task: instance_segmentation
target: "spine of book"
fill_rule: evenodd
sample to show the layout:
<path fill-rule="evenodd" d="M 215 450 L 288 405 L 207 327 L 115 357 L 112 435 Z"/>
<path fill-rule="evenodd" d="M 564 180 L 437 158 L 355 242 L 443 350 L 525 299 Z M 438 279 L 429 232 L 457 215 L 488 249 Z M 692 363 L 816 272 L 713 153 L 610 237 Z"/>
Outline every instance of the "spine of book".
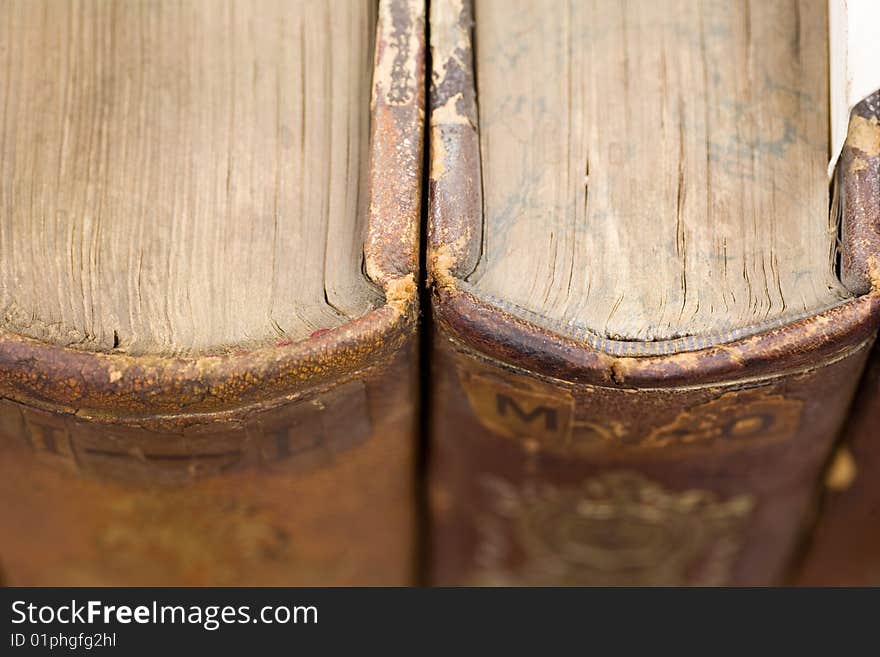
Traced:
<path fill-rule="evenodd" d="M 826 475 L 826 490 L 816 528 L 808 542 L 803 561 L 795 579 L 796 583 L 812 585 L 880 586 L 880 351 L 876 347 L 862 381 L 842 441 Z M 843 280 L 850 288 L 863 292 L 871 288 L 869 263 L 880 264 L 880 91 L 856 105 L 850 117 L 847 142 L 838 165 L 839 203 L 841 207 L 843 256 L 841 266 Z"/>
<path fill-rule="evenodd" d="M 438 320 L 435 354 L 433 507 L 435 524 L 436 580 L 441 583 L 620 584 L 766 584 L 780 581 L 792 555 L 821 470 L 846 411 L 873 336 L 873 324 L 866 319 L 867 304 L 816 317 L 781 334 L 716 348 L 714 354 L 696 353 L 636 363 L 602 357 L 480 304 L 459 291 L 439 290 L 435 310 Z M 724 369 L 701 370 L 701 360 L 717 359 Z M 840 332 L 822 332 L 822 326 L 837 326 Z M 592 355 L 598 363 L 584 363 Z"/>
<path fill-rule="evenodd" d="M 382 0 L 379 9 L 371 129 L 368 230 L 364 250 L 368 276 L 385 291 L 385 304 L 356 320 L 295 343 L 218 356 L 167 358 L 84 352 L 9 334 L 0 334 L 0 577 L 8 585 L 377 585 L 411 583 L 414 575 L 415 512 L 414 463 L 418 244 L 423 113 L 424 15 L 421 3 L 408 0 Z"/>
<path fill-rule="evenodd" d="M 677 345 L 659 345 L 654 356 L 627 356 L 626 348 L 602 350 L 556 334 L 470 294 L 464 281 L 480 254 L 481 214 L 478 142 L 469 35 L 471 19 L 467 3 L 432 3 L 432 51 L 430 221 L 428 260 L 435 320 L 431 492 L 433 532 L 433 581 L 440 584 L 649 585 L 704 584 L 763 585 L 781 581 L 790 565 L 824 465 L 848 408 L 876 331 L 880 302 L 876 282 L 866 294 L 808 318 L 732 341 L 688 350 Z"/>
<path fill-rule="evenodd" d="M 414 368 L 413 339 L 402 340 L 399 353 L 373 353 L 356 377 L 344 374 L 319 386 L 299 388 L 231 412 L 179 413 L 156 417 L 126 416 L 46 401 L 46 397 L 0 401 L 0 523 L 5 528 L 0 546 L 4 582 L 11 585 L 328 585 L 409 583 L 412 572 L 413 493 L 411 480 Z M 137 386 L 138 372 L 120 369 L 121 380 Z M 323 347 L 344 357 L 337 344 Z M 205 382 L 206 395 L 217 384 Z M 24 368 L 20 359 L 11 366 Z"/>

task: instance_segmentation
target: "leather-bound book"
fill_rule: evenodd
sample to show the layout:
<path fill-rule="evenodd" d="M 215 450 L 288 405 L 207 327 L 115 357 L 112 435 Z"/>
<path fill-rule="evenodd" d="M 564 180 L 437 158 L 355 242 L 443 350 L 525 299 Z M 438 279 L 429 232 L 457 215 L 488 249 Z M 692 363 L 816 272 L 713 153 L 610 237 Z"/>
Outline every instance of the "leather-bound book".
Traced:
<path fill-rule="evenodd" d="M 803 560 L 793 581 L 805 585 L 880 586 L 880 345 L 875 347 L 845 428 L 843 439 L 830 463 L 825 479 L 826 489 L 815 528 L 807 542 Z M 867 225 L 869 230 L 854 234 L 842 231 L 844 246 L 861 255 L 851 264 L 845 261 L 843 271 L 852 277 L 854 286 L 868 289 L 868 281 L 859 269 L 863 262 L 873 262 L 875 267 L 880 266 L 880 91 L 856 106 L 850 118 L 850 139 L 843 151 L 838 166 L 843 227 L 850 225 Z"/>
<path fill-rule="evenodd" d="M 423 109 L 424 9 L 416 0 L 266 2 L 40 2 L 5 0 L 0 5 L 0 319 L 0 569 L 5 583 L 16 585 L 320 585 L 409 583 L 414 571 L 414 452 L 418 243 Z"/>
<path fill-rule="evenodd" d="M 433 348 L 431 508 L 434 581 L 441 584 L 760 585 L 782 582 L 792 566 L 820 481 L 873 341 L 880 315 L 879 266 L 856 247 L 873 229 L 861 214 L 851 213 L 838 248 L 839 215 L 828 186 L 829 115 L 827 6 L 821 0 L 786 3 L 474 1 L 439 0 L 431 3 L 430 188 L 428 263 L 432 286 Z"/>

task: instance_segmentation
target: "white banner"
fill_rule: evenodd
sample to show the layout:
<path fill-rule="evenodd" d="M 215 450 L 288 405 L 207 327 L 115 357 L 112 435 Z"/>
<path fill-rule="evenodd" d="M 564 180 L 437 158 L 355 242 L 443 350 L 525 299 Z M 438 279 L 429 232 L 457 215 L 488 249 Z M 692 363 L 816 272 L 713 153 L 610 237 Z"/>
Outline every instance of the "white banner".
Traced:
<path fill-rule="evenodd" d="M 846 139 L 849 119 L 852 108 L 865 98 L 880 89 L 880 0 L 829 0 L 830 62 L 831 160 L 829 164 L 829 175 L 833 174 L 835 165 Z"/>

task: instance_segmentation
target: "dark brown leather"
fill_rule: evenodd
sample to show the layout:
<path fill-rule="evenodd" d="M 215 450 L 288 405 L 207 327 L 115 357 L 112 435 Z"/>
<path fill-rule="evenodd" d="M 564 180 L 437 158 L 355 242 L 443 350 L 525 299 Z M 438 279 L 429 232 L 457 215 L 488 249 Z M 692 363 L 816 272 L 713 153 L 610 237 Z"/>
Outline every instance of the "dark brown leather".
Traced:
<path fill-rule="evenodd" d="M 369 218 L 365 252 L 366 273 L 385 291 L 386 304 L 363 317 L 301 342 L 230 355 L 178 358 L 89 353 L 42 343 L 15 335 L 0 335 L 0 527 L 0 569 L 7 585 L 149 584 L 154 585 L 305 585 L 407 584 L 414 578 L 415 513 L 414 456 L 418 245 L 424 101 L 424 7 L 415 0 L 380 1 L 371 125 Z"/>
<path fill-rule="evenodd" d="M 807 545 L 803 561 L 794 581 L 806 585 L 880 586 L 880 349 L 876 346 L 868 370 L 863 378 L 837 457 L 830 463 L 829 484 L 815 531 Z M 848 285 L 862 289 L 875 285 L 880 269 L 880 92 L 855 107 L 850 126 L 858 131 L 857 138 L 849 141 L 843 151 L 839 168 L 842 212 L 842 278 Z"/>
<path fill-rule="evenodd" d="M 830 486 L 826 492 L 817 524 L 807 544 L 803 560 L 793 579 L 796 584 L 818 586 L 880 586 L 880 352 L 875 348 L 869 368 L 861 383 L 858 396 L 845 432 L 845 440 L 831 464 L 832 470 L 844 470 L 829 473 Z"/>
<path fill-rule="evenodd" d="M 435 346 L 432 491 L 437 583 L 640 585 L 713 584 L 759 585 L 780 582 L 793 553 L 822 468 L 844 416 L 870 340 L 841 345 L 837 353 L 797 370 L 781 368 L 778 374 L 708 382 L 696 371 L 690 385 L 666 386 L 581 384 L 524 370 L 477 353 L 441 323 Z"/>
<path fill-rule="evenodd" d="M 183 415 L 122 421 L 120 417 L 79 419 L 77 414 L 6 401 L 0 402 L 0 525 L 4 526 L 1 560 L 6 584 L 14 585 L 381 585 L 410 583 L 414 566 L 413 400 L 415 381 L 414 339 L 410 337 L 388 364 L 380 362 L 321 387 L 302 391 L 227 414 Z"/>
<path fill-rule="evenodd" d="M 466 1 L 452 25 L 432 26 L 433 80 L 432 84 L 429 275 L 433 284 L 434 346 L 431 493 L 435 584 L 715 584 L 760 585 L 780 582 L 789 567 L 816 495 L 820 474 L 848 408 L 877 329 L 880 307 L 877 286 L 862 296 L 811 317 L 733 341 L 664 355 L 634 357 L 613 354 L 556 334 L 471 295 L 465 280 L 478 260 L 482 229 L 476 116 L 472 112 L 473 77 L 458 70 L 472 63 L 469 41 L 470 10 Z"/>

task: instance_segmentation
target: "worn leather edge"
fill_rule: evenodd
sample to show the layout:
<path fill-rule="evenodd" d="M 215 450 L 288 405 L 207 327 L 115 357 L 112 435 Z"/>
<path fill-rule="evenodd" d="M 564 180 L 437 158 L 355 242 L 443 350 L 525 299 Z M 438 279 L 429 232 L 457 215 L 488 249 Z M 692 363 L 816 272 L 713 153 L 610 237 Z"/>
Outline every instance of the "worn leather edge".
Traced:
<path fill-rule="evenodd" d="M 733 379 L 773 374 L 783 367 L 792 369 L 820 362 L 853 345 L 869 340 L 877 330 L 880 297 L 870 294 L 815 316 L 737 341 L 696 351 L 654 357 L 616 357 L 550 332 L 495 308 L 458 289 L 447 288 L 434 290 L 434 315 L 441 328 L 468 346 L 492 358 L 557 379 L 582 384 L 597 384 L 612 387 L 659 387 L 717 383 Z"/>
<path fill-rule="evenodd" d="M 476 97 L 470 34 L 473 22 L 470 4 L 467 0 L 442 0 L 431 3 L 431 37 L 432 59 L 430 104 L 430 151 L 428 247 L 428 274 L 430 283 L 442 285 L 467 277 L 475 268 L 481 255 L 482 233 L 482 195 Z"/>
<path fill-rule="evenodd" d="M 866 294 L 872 289 L 872 269 L 880 268 L 880 91 L 856 106 L 851 114 L 847 139 L 839 160 L 837 172 L 837 190 L 841 215 L 841 281 L 854 294 Z"/>
<path fill-rule="evenodd" d="M 373 87 L 370 165 L 369 227 L 364 247 L 366 274 L 384 289 L 388 303 L 413 303 L 416 297 L 416 274 L 418 270 L 421 199 L 422 146 L 425 96 L 424 83 L 425 42 L 424 3 L 419 0 L 381 0 L 380 5 Z"/>
<path fill-rule="evenodd" d="M 738 388 L 756 384 L 765 384 L 810 373 L 850 357 L 857 352 L 871 349 L 874 343 L 875 334 L 869 334 L 863 340 L 847 344 L 836 350 L 830 350 L 823 358 L 775 368 L 768 372 L 749 369 L 742 372 L 740 376 L 726 377 L 715 380 L 705 380 L 700 376 L 674 382 L 629 380 L 624 382 L 562 378 L 555 376 L 546 369 L 530 369 L 509 360 L 502 360 L 463 340 L 442 323 L 437 334 L 442 340 L 447 341 L 455 352 L 481 363 L 502 368 L 511 375 L 515 374 L 552 385 L 569 386 L 583 386 L 598 391 L 612 389 L 634 392 L 669 391 L 682 392 L 709 387 L 726 388 Z"/>
<path fill-rule="evenodd" d="M 709 383 L 772 372 L 825 358 L 853 343 L 862 342 L 876 332 L 880 318 L 880 261 L 866 258 L 856 264 L 870 283 L 862 295 L 835 307 L 772 329 L 762 330 L 744 338 L 707 347 L 659 356 L 620 357 L 571 339 L 514 316 L 479 299 L 463 289 L 462 282 L 476 267 L 483 230 L 476 92 L 471 36 L 473 17 L 468 0 L 446 0 L 431 4 L 432 34 L 431 135 L 428 276 L 433 289 L 432 301 L 436 320 L 457 339 L 490 357 L 559 379 L 616 386 L 671 386 L 686 383 Z M 851 214 L 850 228 L 862 236 L 871 216 Z"/>
<path fill-rule="evenodd" d="M 104 414 L 126 418 L 158 415 L 221 412 L 308 389 L 383 360 L 400 348 L 415 330 L 418 314 L 416 285 L 424 106 L 424 6 L 417 0 L 380 0 L 376 37 L 369 165 L 369 211 L 364 249 L 367 275 L 383 290 L 386 304 L 359 318 L 311 338 L 294 343 L 217 356 L 171 357 L 85 352 L 0 331 L 0 396 L 97 416 Z"/>

